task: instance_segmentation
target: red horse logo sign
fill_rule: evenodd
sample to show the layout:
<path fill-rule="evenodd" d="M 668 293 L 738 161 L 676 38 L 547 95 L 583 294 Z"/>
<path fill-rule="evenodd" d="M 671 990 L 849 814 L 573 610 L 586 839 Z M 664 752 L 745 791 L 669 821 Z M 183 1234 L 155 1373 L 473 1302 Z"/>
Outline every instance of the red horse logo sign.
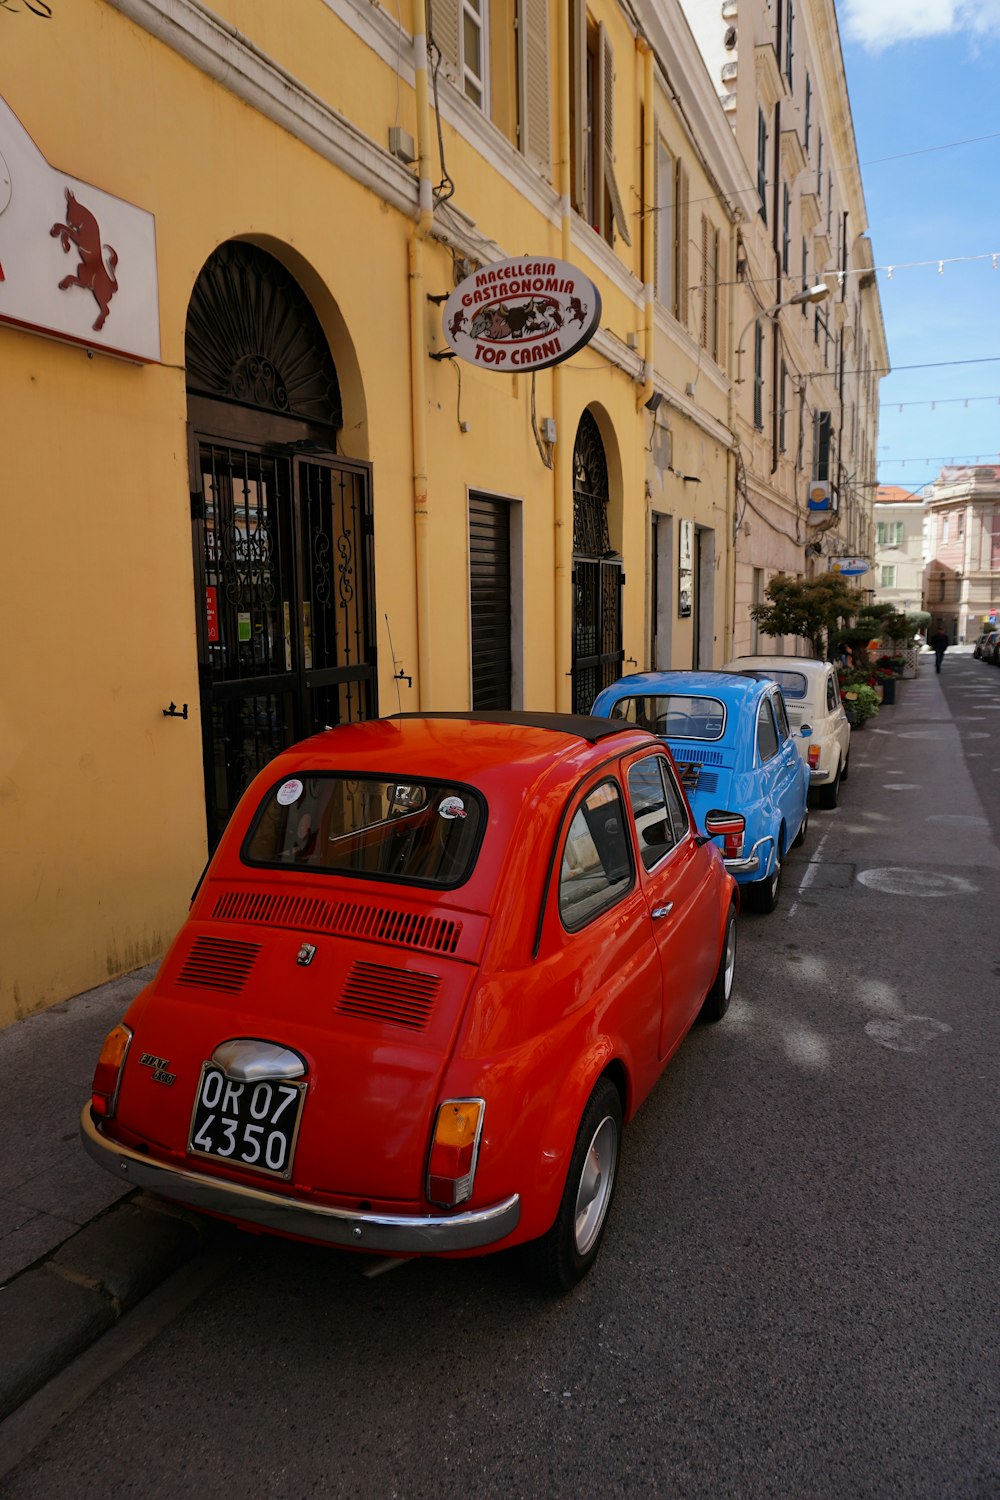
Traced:
<path fill-rule="evenodd" d="M 71 286 L 87 288 L 92 292 L 100 310 L 98 318 L 92 326 L 94 331 L 100 331 L 109 315 L 111 299 L 119 288 L 114 272 L 118 262 L 117 252 L 109 245 L 102 245 L 98 222 L 94 215 L 78 201 L 68 186 L 65 190 L 66 204 L 66 223 L 54 223 L 50 232 L 51 236 L 61 236 L 62 250 L 68 254 L 75 247 L 80 258 L 75 275 L 68 275 L 59 282 L 59 289 L 64 290 Z"/>

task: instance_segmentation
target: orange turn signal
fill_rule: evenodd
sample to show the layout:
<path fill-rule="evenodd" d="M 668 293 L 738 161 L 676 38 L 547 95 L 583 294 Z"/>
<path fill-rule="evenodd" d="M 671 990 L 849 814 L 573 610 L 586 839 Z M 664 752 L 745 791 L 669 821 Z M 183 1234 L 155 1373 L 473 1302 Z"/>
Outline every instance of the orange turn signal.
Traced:
<path fill-rule="evenodd" d="M 427 1172 L 427 1194 L 429 1201 L 451 1207 L 467 1200 L 472 1193 L 486 1101 L 479 1099 L 452 1099 L 444 1102 L 439 1108 Z"/>
<path fill-rule="evenodd" d="M 91 1107 L 95 1116 L 108 1119 L 114 1115 L 124 1064 L 132 1038 L 132 1031 L 123 1024 L 119 1024 L 109 1033 L 104 1042 L 94 1074 Z"/>

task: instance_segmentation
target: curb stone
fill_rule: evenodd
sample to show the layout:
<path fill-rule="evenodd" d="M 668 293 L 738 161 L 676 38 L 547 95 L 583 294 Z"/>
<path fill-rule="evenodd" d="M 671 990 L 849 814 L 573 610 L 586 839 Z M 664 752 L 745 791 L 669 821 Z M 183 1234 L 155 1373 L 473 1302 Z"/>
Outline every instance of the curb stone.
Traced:
<path fill-rule="evenodd" d="M 124 1200 L 61 1244 L 46 1259 L 17 1275 L 0 1292 L 0 1347 L 5 1351 L 0 1367 L 0 1420 L 5 1418 L 118 1321 L 121 1316 L 164 1279 L 204 1247 L 211 1232 L 209 1222 L 141 1194 Z"/>

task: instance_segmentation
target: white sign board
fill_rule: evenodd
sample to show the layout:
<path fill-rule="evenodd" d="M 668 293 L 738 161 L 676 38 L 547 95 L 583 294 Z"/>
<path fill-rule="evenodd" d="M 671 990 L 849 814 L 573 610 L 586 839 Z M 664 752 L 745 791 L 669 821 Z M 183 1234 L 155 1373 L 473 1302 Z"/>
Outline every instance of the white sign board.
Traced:
<path fill-rule="evenodd" d="M 528 256 L 487 265 L 462 281 L 448 299 L 443 314 L 444 333 L 452 349 L 462 359 L 486 369 L 508 373 L 539 369 L 560 363 L 591 340 L 600 323 L 601 297 L 593 283 L 571 264 L 542 257 Z"/>
<path fill-rule="evenodd" d="M 829 570 L 834 573 L 838 573 L 845 576 L 861 576 L 869 571 L 869 564 L 865 559 L 858 557 L 832 557 L 829 562 Z"/>
<path fill-rule="evenodd" d="M 55 337 L 140 361 L 160 360 L 158 292 L 154 218 L 150 213 L 50 166 L 6 102 L 0 97 L 0 320 Z"/>

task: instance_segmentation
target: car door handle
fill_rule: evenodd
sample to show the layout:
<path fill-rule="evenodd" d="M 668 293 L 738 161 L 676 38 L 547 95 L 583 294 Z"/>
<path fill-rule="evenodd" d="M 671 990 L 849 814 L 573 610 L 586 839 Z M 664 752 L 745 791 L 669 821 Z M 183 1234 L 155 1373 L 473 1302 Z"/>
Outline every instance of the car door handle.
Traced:
<path fill-rule="evenodd" d="M 673 908 L 673 903 L 667 903 L 663 905 L 655 907 L 651 910 L 651 916 L 654 920 L 663 918 L 669 915 Z"/>

